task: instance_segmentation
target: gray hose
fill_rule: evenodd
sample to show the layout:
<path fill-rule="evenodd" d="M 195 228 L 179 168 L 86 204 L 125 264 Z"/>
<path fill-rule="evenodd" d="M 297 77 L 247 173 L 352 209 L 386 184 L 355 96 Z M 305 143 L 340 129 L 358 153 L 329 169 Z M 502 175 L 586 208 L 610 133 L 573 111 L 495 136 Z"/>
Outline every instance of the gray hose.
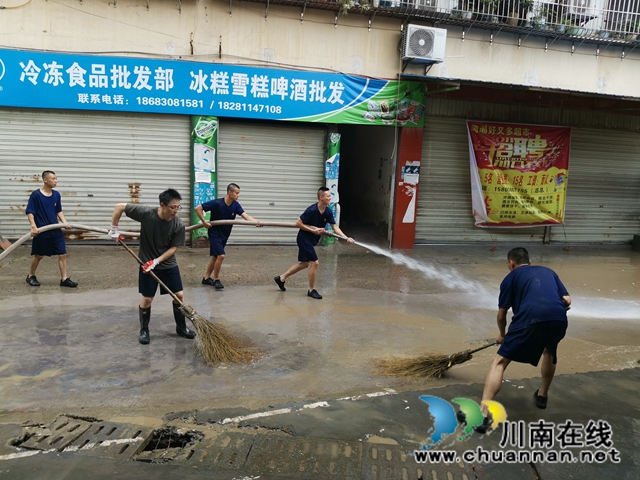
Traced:
<path fill-rule="evenodd" d="M 253 226 L 257 225 L 278 227 L 297 228 L 295 224 L 291 223 L 246 221 L 234 220 L 217 220 L 209 222 L 213 225 L 248 225 Z M 45 226 L 39 228 L 39 232 L 44 232 L 68 227 L 83 231 L 90 231 L 107 234 L 109 230 L 107 229 L 72 223 L 62 224 L 58 223 Z M 18 239 L 9 247 L 0 254 L 0 262 L 14 250 L 33 236 L 29 232 Z M 139 237 L 140 232 L 130 231 L 120 231 L 119 233 L 124 237 Z M 186 227 L 186 231 L 191 231 L 203 227 L 202 223 L 197 224 Z"/>

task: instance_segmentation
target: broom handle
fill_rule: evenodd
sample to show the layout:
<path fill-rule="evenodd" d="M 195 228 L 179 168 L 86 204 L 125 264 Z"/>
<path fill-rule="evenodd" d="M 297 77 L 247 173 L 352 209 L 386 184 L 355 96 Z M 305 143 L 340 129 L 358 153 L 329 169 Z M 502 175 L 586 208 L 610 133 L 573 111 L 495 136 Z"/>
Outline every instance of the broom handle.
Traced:
<path fill-rule="evenodd" d="M 149 271 L 148 274 L 152 276 L 159 284 L 163 288 L 168 292 L 175 302 L 177 302 L 180 306 L 184 306 L 184 303 L 161 281 L 153 271 Z M 136 253 L 132 250 L 120 239 L 118 239 L 119 243 L 137 260 L 140 265 L 143 265 L 143 263 Z"/>
<path fill-rule="evenodd" d="M 473 350 L 471 350 L 467 353 L 472 354 L 482 350 L 490 347 L 496 345 L 496 342 L 492 342 L 480 347 Z"/>

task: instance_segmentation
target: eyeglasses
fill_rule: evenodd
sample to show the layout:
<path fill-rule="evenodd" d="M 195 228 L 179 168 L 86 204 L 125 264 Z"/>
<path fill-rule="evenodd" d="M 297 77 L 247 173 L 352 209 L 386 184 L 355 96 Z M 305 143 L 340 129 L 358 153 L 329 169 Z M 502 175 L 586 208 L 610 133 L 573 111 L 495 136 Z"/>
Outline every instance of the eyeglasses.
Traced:
<path fill-rule="evenodd" d="M 168 208 L 173 211 L 180 211 L 182 210 L 182 206 L 181 205 L 173 206 L 168 206 L 167 204 L 167 208 Z"/>

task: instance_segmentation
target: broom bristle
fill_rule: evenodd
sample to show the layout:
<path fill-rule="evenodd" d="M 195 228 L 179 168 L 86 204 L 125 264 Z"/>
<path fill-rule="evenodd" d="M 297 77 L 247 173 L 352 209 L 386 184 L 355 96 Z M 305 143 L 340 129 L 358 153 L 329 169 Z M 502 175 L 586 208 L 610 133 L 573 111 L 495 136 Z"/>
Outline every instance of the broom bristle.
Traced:
<path fill-rule="evenodd" d="M 410 376 L 430 378 L 440 378 L 451 366 L 463 363 L 472 358 L 472 354 L 468 350 L 451 355 L 438 355 L 428 354 L 412 358 L 379 360 L 374 363 L 380 369 L 379 374 L 392 376 Z"/>
<path fill-rule="evenodd" d="M 260 351 L 252 345 L 250 341 L 242 339 L 236 336 L 226 327 L 220 324 L 214 323 L 197 314 L 193 308 L 185 304 L 180 308 L 185 315 L 193 324 L 197 334 L 196 341 L 196 349 L 201 359 L 206 363 L 210 365 L 215 365 L 231 363 L 250 363 L 258 359 L 261 355 Z"/>

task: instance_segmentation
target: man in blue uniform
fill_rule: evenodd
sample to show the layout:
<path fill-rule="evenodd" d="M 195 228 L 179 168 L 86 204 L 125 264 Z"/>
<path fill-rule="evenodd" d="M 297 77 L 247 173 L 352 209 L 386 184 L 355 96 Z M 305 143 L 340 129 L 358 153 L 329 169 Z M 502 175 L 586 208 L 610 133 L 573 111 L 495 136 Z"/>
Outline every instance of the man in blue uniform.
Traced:
<path fill-rule="evenodd" d="M 43 172 L 42 177 L 44 185 L 31 193 L 25 212 L 31 226 L 31 234 L 33 238 L 31 255 L 33 256 L 30 266 L 30 271 L 25 281 L 32 286 L 41 286 L 35 275 L 37 267 L 44 256 L 58 255 L 58 264 L 61 277 L 60 286 L 75 288 L 78 284 L 70 279 L 67 275 L 67 257 L 64 237 L 60 229 L 51 230 L 44 232 L 40 232 L 39 228 L 60 222 L 67 223 L 61 205 L 61 194 L 54 189 L 57 185 L 57 175 L 53 172 L 48 170 Z"/>
<path fill-rule="evenodd" d="M 224 287 L 219 278 L 221 267 L 225 257 L 225 247 L 232 230 L 233 225 L 212 225 L 204 218 L 204 212 L 211 211 L 210 221 L 221 220 L 235 220 L 237 215 L 248 221 L 259 221 L 252 217 L 244 211 L 238 200 L 240 193 L 240 187 L 234 183 L 230 183 L 227 187 L 227 193 L 225 197 L 206 202 L 196 207 L 195 211 L 202 222 L 203 226 L 209 229 L 208 233 L 210 244 L 210 253 L 211 257 L 201 284 L 210 285 L 217 289 L 223 289 Z"/>
<path fill-rule="evenodd" d="M 511 361 L 531 364 L 536 367 L 542 357 L 541 386 L 534 394 L 537 407 L 543 409 L 547 407 L 548 391 L 556 370 L 557 356 L 557 345 L 564 338 L 568 323 L 566 313 L 571 303 L 571 299 L 566 289 L 555 272 L 547 267 L 539 266 L 531 266 L 527 250 L 523 248 L 514 248 L 508 252 L 508 267 L 510 271 L 501 284 L 497 320 L 499 332 L 496 342 L 501 345 L 487 375 L 482 400 L 493 400 L 501 388 L 504 372 Z M 513 312 L 512 321 L 506 334 L 507 313 L 510 307 Z"/>
<path fill-rule="evenodd" d="M 323 299 L 315 288 L 315 282 L 319 261 L 314 248 L 325 231 L 327 222 L 337 234 L 346 237 L 346 236 L 336 224 L 333 214 L 329 206 L 331 199 L 331 194 L 329 188 L 323 187 L 317 191 L 318 202 L 308 207 L 296 222 L 296 226 L 300 229 L 297 236 L 297 244 L 299 249 L 298 262 L 288 269 L 284 274 L 274 277 L 274 280 L 282 291 L 286 291 L 285 282 L 288 277 L 309 267 L 308 275 L 309 285 L 308 296 L 315 299 Z M 350 236 L 346 241 L 351 245 L 354 241 Z"/>

